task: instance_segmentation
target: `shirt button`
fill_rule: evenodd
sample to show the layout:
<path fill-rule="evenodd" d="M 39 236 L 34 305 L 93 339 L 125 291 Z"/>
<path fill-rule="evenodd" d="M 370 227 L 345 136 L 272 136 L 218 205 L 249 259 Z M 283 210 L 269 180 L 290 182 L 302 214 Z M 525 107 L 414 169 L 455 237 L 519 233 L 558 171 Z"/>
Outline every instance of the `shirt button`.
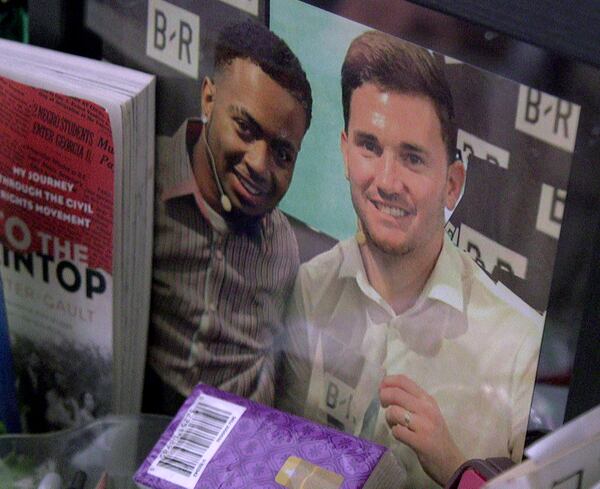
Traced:
<path fill-rule="evenodd" d="M 223 258 L 223 252 L 219 249 L 217 249 L 215 253 L 215 256 L 217 260 L 222 260 Z"/>

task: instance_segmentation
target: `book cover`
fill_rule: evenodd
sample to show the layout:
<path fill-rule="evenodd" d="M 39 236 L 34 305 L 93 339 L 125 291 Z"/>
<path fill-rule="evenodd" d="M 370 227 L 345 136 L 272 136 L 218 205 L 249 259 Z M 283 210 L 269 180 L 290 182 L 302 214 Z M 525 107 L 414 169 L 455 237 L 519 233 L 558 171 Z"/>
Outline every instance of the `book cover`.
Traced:
<path fill-rule="evenodd" d="M 528 460 L 499 475 L 487 483 L 486 488 L 495 489 L 512 488 L 523 489 L 586 488 L 598 483 L 600 478 L 600 405 L 575 418 L 553 432 L 538 440 L 527 448 L 526 453 Z"/>
<path fill-rule="evenodd" d="M 185 402 L 133 478 L 140 486 L 155 489 L 194 489 L 219 487 L 238 488 L 283 488 L 360 489 L 364 487 L 392 487 L 391 482 L 397 483 L 405 475 L 392 461 L 384 447 L 234 395 L 200 383 Z M 380 464 L 387 468 L 383 477 L 378 474 L 372 475 Z"/>
<path fill-rule="evenodd" d="M 0 76 L 0 103 L 4 109 L 0 118 L 2 149 L 0 156 L 0 209 L 2 245 L 2 273 L 5 286 L 8 315 L 12 333 L 22 417 L 26 431 L 39 431 L 45 423 L 52 430 L 80 424 L 110 410 L 112 350 L 112 256 L 114 164 L 112 133 L 108 114 L 104 108 L 89 101 L 32 87 Z"/>
<path fill-rule="evenodd" d="M 82 425 L 109 412 L 136 412 L 140 406 L 149 294 L 153 170 L 148 154 L 153 154 L 154 128 L 153 77 L 127 69 L 30 46 L 2 41 L 3 64 L 0 73 L 0 208 L 0 268 L 5 286 L 5 296 L 14 357 L 21 417 L 25 432 L 40 432 Z"/>

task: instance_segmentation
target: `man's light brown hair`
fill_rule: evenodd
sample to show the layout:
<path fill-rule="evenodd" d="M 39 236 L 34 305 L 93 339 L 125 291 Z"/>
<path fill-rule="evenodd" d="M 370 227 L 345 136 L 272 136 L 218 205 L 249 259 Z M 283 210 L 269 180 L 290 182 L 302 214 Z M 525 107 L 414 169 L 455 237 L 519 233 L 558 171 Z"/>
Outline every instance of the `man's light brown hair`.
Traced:
<path fill-rule="evenodd" d="M 444 73 L 443 62 L 425 49 L 387 34 L 377 31 L 369 31 L 355 38 L 349 46 L 341 71 L 342 99 L 345 131 L 347 131 L 350 114 L 350 102 L 353 91 L 366 83 L 372 83 L 381 89 L 401 93 L 427 97 L 432 101 L 441 124 L 442 138 L 446 146 L 449 164 L 456 159 L 456 144 L 457 132 L 454 114 L 452 94 Z"/>

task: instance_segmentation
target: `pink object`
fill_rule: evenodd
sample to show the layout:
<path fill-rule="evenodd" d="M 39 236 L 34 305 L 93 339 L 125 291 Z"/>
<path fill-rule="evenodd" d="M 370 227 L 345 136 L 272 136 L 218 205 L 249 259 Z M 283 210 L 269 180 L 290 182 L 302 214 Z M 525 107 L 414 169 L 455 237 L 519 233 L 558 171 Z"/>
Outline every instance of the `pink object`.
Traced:
<path fill-rule="evenodd" d="M 467 469 L 462 475 L 461 479 L 458 486 L 458 489 L 477 489 L 482 487 L 486 483 L 485 479 L 474 470 L 472 469 Z"/>

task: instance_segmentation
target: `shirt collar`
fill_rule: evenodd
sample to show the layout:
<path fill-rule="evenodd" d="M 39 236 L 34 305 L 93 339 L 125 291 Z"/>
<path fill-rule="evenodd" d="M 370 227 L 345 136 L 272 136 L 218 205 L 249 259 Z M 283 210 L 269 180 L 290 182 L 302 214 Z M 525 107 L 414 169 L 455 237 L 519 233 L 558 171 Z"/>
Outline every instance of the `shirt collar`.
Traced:
<path fill-rule="evenodd" d="M 405 343 L 413 350 L 422 355 L 429 356 L 434 356 L 440 351 L 444 339 L 452 339 L 463 335 L 468 329 L 468 321 L 464 306 L 465 302 L 463 284 L 463 265 L 459 250 L 454 246 L 445 232 L 442 248 L 432 272 L 414 306 L 405 313 L 406 317 L 397 328 Z M 441 307 L 429 307 L 436 304 Z"/>
<path fill-rule="evenodd" d="M 175 165 L 178 169 L 178 173 L 174 175 L 170 186 L 166 187 L 161 194 L 160 198 L 162 202 L 166 203 L 172 200 L 189 196 L 193 197 L 200 212 L 203 216 L 217 231 L 224 232 L 228 231 L 228 225 L 224 218 L 208 205 L 204 199 L 193 172 L 190 157 L 191 150 L 201 134 L 203 127 L 202 123 L 199 119 L 191 118 L 182 124 L 169 142 Z"/>
<path fill-rule="evenodd" d="M 439 301 L 449 305 L 461 313 L 463 310 L 464 302 L 462 282 L 462 263 L 458 251 L 445 232 L 444 233 L 443 245 L 435 266 L 430 276 L 425 285 L 421 297 Z"/>
<path fill-rule="evenodd" d="M 362 293 L 377 303 L 385 309 L 393 316 L 393 311 L 389 305 L 372 286 L 369 282 L 361 255 L 360 250 L 355 238 L 354 237 L 341 243 L 342 249 L 342 262 L 340 267 L 339 276 L 342 279 L 354 279 Z"/>
<path fill-rule="evenodd" d="M 417 305 L 428 299 L 442 302 L 462 313 L 464 304 L 461 273 L 462 267 L 460 256 L 445 232 L 443 245 L 433 270 L 428 279 L 418 300 Z M 339 278 L 354 278 L 363 292 L 368 296 L 379 295 L 369 284 L 357 241 L 353 238 L 342 242 L 342 261 L 339 273 Z"/>
<path fill-rule="evenodd" d="M 440 351 L 444 339 L 458 338 L 468 330 L 467 316 L 463 309 L 464 304 L 462 272 L 463 266 L 459 252 L 444 232 L 443 246 L 433 270 L 415 304 L 401 315 L 396 315 L 391 307 L 368 282 L 358 245 L 354 238 L 342 243 L 342 261 L 339 274 L 340 278 L 354 279 L 361 292 L 387 312 L 387 321 L 392 330 L 398 333 L 407 347 L 420 355 L 434 356 Z M 373 313 L 367 307 L 367 314 L 373 319 Z"/>
<path fill-rule="evenodd" d="M 355 278 L 359 275 L 362 274 L 366 275 L 359 248 L 355 238 L 354 237 L 345 241 L 341 242 L 342 250 L 342 261 L 339 272 L 339 278 Z"/>

